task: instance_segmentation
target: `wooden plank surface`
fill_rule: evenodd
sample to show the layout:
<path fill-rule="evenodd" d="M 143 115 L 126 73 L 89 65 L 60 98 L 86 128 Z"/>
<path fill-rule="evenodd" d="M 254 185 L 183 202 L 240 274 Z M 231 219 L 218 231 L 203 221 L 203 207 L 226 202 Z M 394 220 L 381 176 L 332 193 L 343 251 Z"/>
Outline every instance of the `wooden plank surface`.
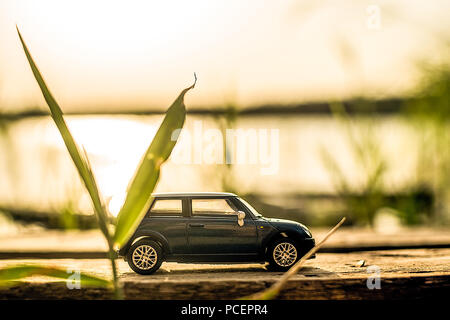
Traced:
<path fill-rule="evenodd" d="M 384 299 L 429 298 L 446 296 L 450 295 L 450 249 L 406 249 L 404 250 L 369 251 L 340 254 L 319 253 L 316 259 L 309 260 L 304 268 L 292 280 L 281 294 L 279 299 Z M 125 262 L 120 259 L 119 264 L 120 277 L 124 287 L 126 298 L 133 299 L 235 299 L 265 288 L 281 277 L 281 273 L 267 272 L 262 265 L 255 264 L 241 265 L 214 265 L 165 263 L 158 272 L 150 276 L 143 276 L 133 273 Z M 110 298 L 110 293 L 100 288 L 85 288 L 69 290 L 65 284 L 43 277 L 32 277 L 25 283 L 9 288 L 0 289 L 0 299 L 25 298 L 29 299 L 38 298 L 51 299 L 72 298 Z M 45 260 L 0 260 L 0 268 L 19 263 L 44 263 L 48 265 L 87 272 L 109 278 L 110 272 L 108 261 L 100 259 L 49 259 Z M 370 290 L 367 286 L 368 278 L 375 275 L 368 267 L 379 267 L 381 288 Z"/>

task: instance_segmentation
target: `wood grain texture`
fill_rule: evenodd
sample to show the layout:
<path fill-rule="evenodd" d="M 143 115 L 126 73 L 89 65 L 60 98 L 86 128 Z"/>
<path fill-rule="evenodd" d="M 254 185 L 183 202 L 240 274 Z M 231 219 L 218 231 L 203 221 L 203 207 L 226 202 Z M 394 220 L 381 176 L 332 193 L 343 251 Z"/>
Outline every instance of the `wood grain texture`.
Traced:
<path fill-rule="evenodd" d="M 318 253 L 317 258 L 309 261 L 289 282 L 277 299 L 349 299 L 353 300 L 366 299 L 372 300 L 385 299 L 418 299 L 450 296 L 450 249 L 407 249 L 401 250 L 369 251 L 340 254 Z M 151 276 L 143 276 L 133 273 L 124 261 L 119 260 L 118 265 L 121 282 L 124 286 L 124 291 L 126 299 L 234 299 L 257 292 L 268 287 L 282 277 L 282 273 L 266 271 L 262 265 L 255 264 L 239 265 L 216 265 L 164 263 L 159 271 Z M 71 290 L 63 283 L 42 277 L 31 277 L 26 282 L 9 288 L 0 288 L 0 299 L 111 299 L 111 293 L 102 288 L 85 288 Z M 97 276 L 108 277 L 110 273 L 110 267 L 107 260 L 99 259 L 48 259 L 44 262 L 49 266 L 54 266 L 76 270 L 88 271 Z M 369 290 L 366 285 L 367 279 L 371 274 L 367 272 L 367 267 L 376 265 L 380 268 L 381 289 Z M 0 267 L 17 264 L 18 260 L 0 260 Z M 28 263 L 42 263 L 42 260 L 19 260 Z M 365 262 L 361 268 L 361 259 Z"/>

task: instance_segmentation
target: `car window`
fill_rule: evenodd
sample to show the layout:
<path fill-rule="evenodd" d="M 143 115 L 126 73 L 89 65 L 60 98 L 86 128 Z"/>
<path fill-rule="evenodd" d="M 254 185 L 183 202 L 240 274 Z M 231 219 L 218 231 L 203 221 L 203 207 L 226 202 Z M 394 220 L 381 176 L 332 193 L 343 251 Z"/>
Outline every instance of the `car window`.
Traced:
<path fill-rule="evenodd" d="M 159 199 L 154 202 L 150 211 L 150 215 L 182 215 L 182 201 L 179 199 Z"/>
<path fill-rule="evenodd" d="M 262 215 L 248 203 L 248 202 L 241 198 L 238 199 L 253 213 L 251 214 L 255 215 L 257 217 L 262 217 Z"/>
<path fill-rule="evenodd" d="M 192 215 L 216 215 L 218 214 L 223 215 L 236 215 L 238 211 L 232 202 L 227 199 L 192 199 Z"/>

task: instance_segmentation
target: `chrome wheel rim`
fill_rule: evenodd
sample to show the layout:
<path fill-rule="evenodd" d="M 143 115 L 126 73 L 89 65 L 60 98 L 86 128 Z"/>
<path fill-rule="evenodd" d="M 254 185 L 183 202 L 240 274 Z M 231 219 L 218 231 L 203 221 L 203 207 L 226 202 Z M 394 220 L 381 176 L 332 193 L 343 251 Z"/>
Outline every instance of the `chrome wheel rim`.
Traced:
<path fill-rule="evenodd" d="M 285 267 L 291 266 L 296 261 L 297 257 L 297 251 L 294 245 L 288 242 L 282 242 L 275 247 L 273 251 L 273 258 L 276 263 L 280 266 Z"/>
<path fill-rule="evenodd" d="M 142 245 L 137 247 L 134 251 L 132 256 L 133 264 L 138 268 L 142 270 L 148 270 L 155 266 L 158 256 L 157 258 L 157 253 L 155 249 L 151 246 L 149 245 Z"/>

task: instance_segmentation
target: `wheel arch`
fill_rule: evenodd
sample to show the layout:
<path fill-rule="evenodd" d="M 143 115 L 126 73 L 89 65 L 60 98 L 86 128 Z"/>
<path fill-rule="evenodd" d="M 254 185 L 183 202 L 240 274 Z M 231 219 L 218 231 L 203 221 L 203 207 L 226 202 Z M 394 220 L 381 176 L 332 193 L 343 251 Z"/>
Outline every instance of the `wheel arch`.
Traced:
<path fill-rule="evenodd" d="M 153 231 L 143 231 L 134 235 L 124 247 L 120 249 L 119 254 L 122 256 L 126 257 L 127 254 L 131 246 L 137 242 L 138 241 L 145 239 L 152 240 L 158 243 L 161 247 L 165 256 L 171 253 L 170 245 L 169 244 L 166 238 L 161 234 L 157 232 Z"/>
<path fill-rule="evenodd" d="M 287 238 L 293 240 L 298 244 L 300 244 L 304 237 L 298 233 L 290 230 L 286 230 L 284 231 L 280 231 L 274 234 L 266 240 L 263 244 L 263 253 L 265 257 L 269 248 L 274 242 L 280 239 Z"/>

